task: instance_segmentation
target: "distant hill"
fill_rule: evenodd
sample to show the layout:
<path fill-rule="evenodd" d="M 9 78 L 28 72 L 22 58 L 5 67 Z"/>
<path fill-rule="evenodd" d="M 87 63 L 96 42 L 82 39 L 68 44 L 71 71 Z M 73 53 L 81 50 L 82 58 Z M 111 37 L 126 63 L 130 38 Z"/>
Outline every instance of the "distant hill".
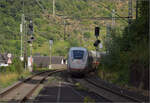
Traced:
<path fill-rule="evenodd" d="M 0 52 L 10 52 L 16 54 L 20 54 L 20 32 L 21 15 L 24 13 L 28 22 L 29 19 L 32 19 L 34 24 L 34 30 L 35 40 L 33 44 L 33 53 L 40 53 L 44 55 L 49 55 L 49 39 L 53 39 L 54 40 L 54 44 L 52 48 L 52 54 L 55 55 L 65 55 L 68 50 L 71 46 L 81 46 L 86 47 L 91 50 L 94 50 L 93 44 L 95 40 L 94 33 L 94 27 L 97 26 L 101 27 L 101 32 L 100 30 L 101 37 L 100 37 L 102 41 L 105 36 L 106 32 L 106 25 L 110 24 L 111 26 L 111 20 L 95 20 L 89 19 L 87 18 L 100 17 L 112 17 L 112 10 L 115 9 L 118 15 L 123 16 L 128 16 L 128 2 L 125 0 L 55 0 L 55 12 L 56 14 L 54 18 L 53 15 L 53 4 L 52 0 L 24 0 L 23 4 L 23 0 L 0 0 L 0 45 Z M 128 24 L 126 23 L 122 20 L 118 20 L 117 22 L 116 20 L 116 27 L 123 27 Z M 133 5 L 134 7 L 135 3 L 135 0 L 134 0 Z M 63 40 L 64 38 L 64 33 L 65 35 L 65 41 Z M 69 18 L 67 19 L 63 19 L 67 17 Z M 106 48 L 101 49 L 104 51 L 105 49 Z M 63 25 L 65 24 L 66 26 Z"/>

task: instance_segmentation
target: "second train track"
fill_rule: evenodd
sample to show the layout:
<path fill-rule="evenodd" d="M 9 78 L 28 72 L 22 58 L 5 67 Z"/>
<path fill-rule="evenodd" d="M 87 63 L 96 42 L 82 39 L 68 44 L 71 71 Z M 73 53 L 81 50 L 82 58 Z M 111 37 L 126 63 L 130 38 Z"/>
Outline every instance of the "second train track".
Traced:
<path fill-rule="evenodd" d="M 28 99 L 40 84 L 41 83 L 49 76 L 55 73 L 63 71 L 64 70 L 56 70 L 52 71 L 46 71 L 38 73 L 18 83 L 7 90 L 2 92 L 1 94 L 0 92 L 0 101 L 2 102 L 6 101 L 7 102 L 11 101 L 12 102 L 23 102 Z"/>
<path fill-rule="evenodd" d="M 90 80 L 92 79 L 86 78 L 79 78 L 81 79 L 74 78 L 73 80 L 73 78 L 71 79 L 75 82 L 78 82 L 82 84 L 80 85 L 86 86 L 84 87 L 89 89 L 89 90 L 94 92 L 100 96 L 101 96 L 108 100 L 112 102 L 137 102 L 135 103 L 139 102 L 143 102 L 144 103 L 143 101 L 137 98 L 124 94 L 124 91 L 116 91 L 111 88 L 108 88 L 108 87 L 104 85 L 100 85 L 100 83 Z"/>

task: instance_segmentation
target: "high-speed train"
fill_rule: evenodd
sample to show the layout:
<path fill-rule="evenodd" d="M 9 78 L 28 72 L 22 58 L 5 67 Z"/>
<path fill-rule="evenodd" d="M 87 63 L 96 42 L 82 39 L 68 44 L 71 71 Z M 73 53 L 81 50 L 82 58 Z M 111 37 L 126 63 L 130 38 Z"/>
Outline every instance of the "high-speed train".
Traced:
<path fill-rule="evenodd" d="M 71 48 L 70 49 L 68 55 L 68 56 L 67 71 L 72 74 L 84 74 L 90 71 L 92 71 L 92 65 L 93 59 L 90 53 L 86 48 L 80 47 L 73 47 Z"/>

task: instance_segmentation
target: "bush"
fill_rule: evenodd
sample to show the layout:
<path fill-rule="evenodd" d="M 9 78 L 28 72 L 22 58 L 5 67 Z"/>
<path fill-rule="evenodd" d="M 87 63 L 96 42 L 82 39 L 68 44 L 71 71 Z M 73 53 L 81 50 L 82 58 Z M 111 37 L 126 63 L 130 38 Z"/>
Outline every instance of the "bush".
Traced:
<path fill-rule="evenodd" d="M 149 23 L 148 14 L 148 8 L 149 4 L 148 1 L 140 1 L 139 6 L 139 15 L 138 19 L 134 20 L 130 26 L 129 27 L 127 26 L 122 34 L 121 35 L 118 31 L 118 29 L 113 29 L 111 33 L 111 35 L 109 35 L 106 37 L 107 39 L 104 43 L 106 47 L 107 51 L 108 54 L 106 56 L 102 57 L 101 62 L 100 68 L 103 67 L 103 70 L 108 72 L 117 73 L 118 76 L 114 82 L 124 85 L 124 84 L 128 84 L 129 79 L 131 80 L 134 79 L 133 81 L 133 82 L 137 82 L 138 81 L 142 83 L 143 82 L 146 86 L 146 83 L 144 83 L 145 79 L 144 77 L 146 69 L 149 68 L 149 57 L 148 31 L 148 21 Z M 132 77 L 134 76 L 130 74 L 137 74 L 136 70 L 137 71 L 140 71 L 139 75 L 136 77 Z M 135 78 L 139 77 L 140 75 L 140 80 L 137 80 L 133 78 Z"/>
<path fill-rule="evenodd" d="M 14 58 L 11 65 L 7 67 L 7 71 L 13 72 L 17 72 L 18 74 L 22 73 L 24 69 L 23 64 L 20 60 L 19 58 Z"/>
<path fill-rule="evenodd" d="M 34 62 L 33 66 L 33 70 L 34 72 L 37 68 L 37 66 Z"/>
<path fill-rule="evenodd" d="M 85 36 L 83 37 L 89 39 L 91 37 L 90 32 L 86 32 L 83 34 Z"/>
<path fill-rule="evenodd" d="M 128 52 L 122 52 L 121 50 L 121 46 L 122 46 L 120 42 L 121 42 L 122 38 L 122 34 L 121 36 L 119 29 L 118 31 L 118 28 L 114 28 L 114 30 L 113 28 L 110 35 L 107 35 L 106 40 L 104 43 L 107 49 L 107 55 L 105 55 L 101 57 L 101 61 L 100 68 L 103 69 L 104 72 L 107 73 L 104 79 L 108 80 L 108 78 L 109 78 L 111 82 L 120 84 L 125 85 L 123 84 L 128 84 L 129 79 L 128 75 L 129 77 L 129 69 L 130 61 L 131 61 L 129 57 L 130 53 Z M 116 79 L 111 79 L 111 78 L 115 78 Z M 110 75 L 112 76 L 109 76 Z"/>
<path fill-rule="evenodd" d="M 5 72 L 6 71 L 6 67 L 0 67 L 0 72 Z"/>

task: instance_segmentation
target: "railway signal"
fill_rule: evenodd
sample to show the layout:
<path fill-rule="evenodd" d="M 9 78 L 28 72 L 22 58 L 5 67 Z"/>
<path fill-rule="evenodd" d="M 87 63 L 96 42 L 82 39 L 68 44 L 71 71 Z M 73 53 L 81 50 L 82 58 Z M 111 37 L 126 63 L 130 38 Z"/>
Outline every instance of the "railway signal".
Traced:
<path fill-rule="evenodd" d="M 33 42 L 30 40 L 27 41 L 29 44 Z"/>
<path fill-rule="evenodd" d="M 93 45 L 95 46 L 96 52 L 96 62 L 95 60 L 96 64 L 98 62 L 97 57 L 98 46 L 100 43 L 101 42 L 98 38 L 100 31 L 100 27 L 95 27 L 95 32 L 96 40 L 94 44 Z M 96 67 L 97 69 L 97 66 Z"/>
<path fill-rule="evenodd" d="M 29 27 L 29 33 L 27 34 L 31 35 L 28 41 L 26 42 L 31 43 L 32 43 L 33 39 L 34 41 L 33 30 L 34 32 L 32 20 L 31 19 L 28 27 Z"/>
<path fill-rule="evenodd" d="M 28 63 L 29 72 L 30 71 L 32 71 L 33 67 L 32 58 L 33 60 L 32 55 L 32 43 L 34 39 L 33 32 L 34 32 L 32 20 L 30 20 L 28 27 L 28 31 L 29 29 L 28 34 L 29 36 L 30 34 L 29 40 L 27 40 L 27 44 L 28 42 L 30 46 L 30 57 Z"/>
<path fill-rule="evenodd" d="M 31 41 L 34 40 L 34 36 L 31 36 L 30 39 Z"/>
<path fill-rule="evenodd" d="M 33 25 L 32 20 L 30 20 L 29 27 L 29 32 L 32 36 L 33 32 Z"/>
<path fill-rule="evenodd" d="M 34 40 L 33 32 L 34 30 L 32 21 L 31 19 L 28 27 L 29 27 L 29 33 L 27 34 L 31 35 L 30 39 L 31 41 Z"/>
<path fill-rule="evenodd" d="M 100 28 L 99 27 L 95 27 L 95 36 L 98 37 L 99 35 Z"/>
<path fill-rule="evenodd" d="M 97 39 L 93 45 L 97 48 L 97 47 L 101 41 L 99 40 L 98 39 L 99 34 L 100 30 L 100 28 L 99 27 L 95 27 L 95 33 L 96 39 Z"/>
<path fill-rule="evenodd" d="M 95 47 L 97 47 L 101 41 L 100 40 L 96 40 L 94 44 Z"/>

